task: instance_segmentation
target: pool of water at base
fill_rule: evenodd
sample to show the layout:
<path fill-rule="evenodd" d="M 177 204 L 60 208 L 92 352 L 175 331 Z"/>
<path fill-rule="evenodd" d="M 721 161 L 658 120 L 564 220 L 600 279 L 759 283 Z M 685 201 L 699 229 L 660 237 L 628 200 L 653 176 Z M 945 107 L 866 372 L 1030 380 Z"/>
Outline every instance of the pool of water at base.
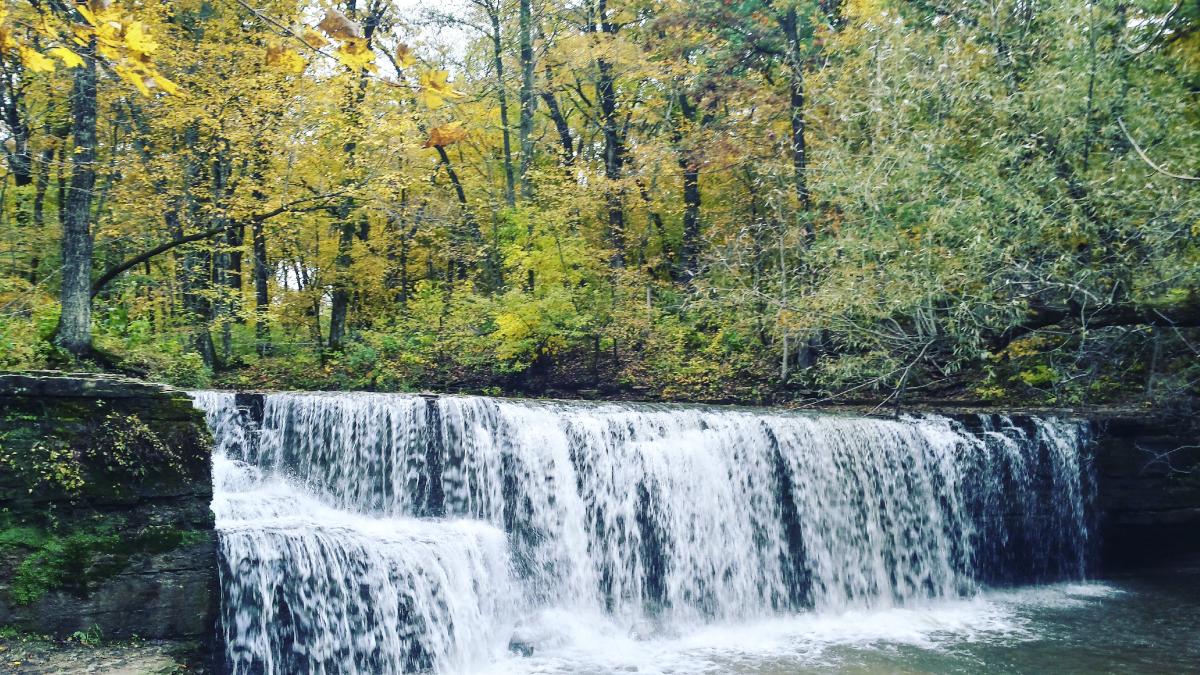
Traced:
<path fill-rule="evenodd" d="M 733 675 L 785 675 L 808 673 L 1114 673 L 1127 674 L 1200 673 L 1200 563 L 1200 558 L 1163 569 L 1116 575 L 1104 580 L 990 591 L 969 599 L 898 608 L 801 615 L 756 622 L 707 626 L 684 632 L 662 632 L 651 626 L 621 626 L 606 618 L 547 612 L 518 627 L 517 633 L 535 649 L 531 656 L 509 656 L 478 672 L 497 674 L 571 673 L 583 675 L 727 673 Z"/>

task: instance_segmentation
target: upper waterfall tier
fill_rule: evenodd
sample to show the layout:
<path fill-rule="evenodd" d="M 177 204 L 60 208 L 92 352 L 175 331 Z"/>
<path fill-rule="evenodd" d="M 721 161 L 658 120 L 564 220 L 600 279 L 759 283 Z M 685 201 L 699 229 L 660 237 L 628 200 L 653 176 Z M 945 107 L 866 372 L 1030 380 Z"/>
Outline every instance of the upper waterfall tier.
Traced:
<path fill-rule="evenodd" d="M 292 574 L 254 579 L 260 607 L 295 593 L 337 596 L 329 561 L 345 555 L 373 579 L 371 589 L 413 586 L 411 571 L 394 571 L 406 565 L 444 575 L 490 569 L 492 586 L 516 589 L 502 601 L 446 577 L 463 590 L 412 598 L 400 604 L 442 603 L 451 610 L 422 614 L 413 631 L 438 636 L 435 652 L 506 602 L 512 615 L 551 605 L 664 625 L 762 616 L 785 611 L 887 606 L 970 593 L 981 585 L 1082 577 L 1089 552 L 1089 502 L 1092 489 L 1084 424 L 1065 420 L 982 417 L 969 423 L 934 416 L 894 420 L 704 407 L 516 401 L 494 398 L 368 394 L 278 393 L 242 398 L 226 393 L 197 393 L 196 402 L 207 411 L 221 456 L 258 476 L 310 502 L 292 501 L 291 510 L 325 513 L 280 530 L 271 518 L 256 526 L 255 499 L 231 499 L 246 486 L 218 485 L 217 515 L 229 567 L 270 554 L 298 567 Z M 332 512 L 415 533 L 431 552 L 425 562 L 399 559 L 391 538 L 362 536 L 362 527 L 329 527 Z M 498 564 L 495 541 L 482 531 L 464 531 L 464 518 L 508 535 Z M 273 532 L 248 542 L 246 529 Z M 468 595 L 472 610 L 457 607 Z"/>

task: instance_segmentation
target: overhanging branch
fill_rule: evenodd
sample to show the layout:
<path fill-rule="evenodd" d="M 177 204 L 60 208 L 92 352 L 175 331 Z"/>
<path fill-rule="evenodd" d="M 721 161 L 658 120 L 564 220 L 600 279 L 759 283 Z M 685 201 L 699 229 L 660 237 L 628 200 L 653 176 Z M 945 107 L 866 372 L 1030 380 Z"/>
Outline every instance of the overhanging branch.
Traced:
<path fill-rule="evenodd" d="M 211 238 L 228 230 L 230 223 L 223 223 L 208 229 L 168 241 L 120 263 L 106 270 L 91 286 L 90 297 L 94 298 L 110 282 L 122 273 L 159 255 L 182 245 Z M 343 192 L 335 192 L 302 199 L 287 203 L 270 211 L 252 215 L 248 222 L 262 222 L 283 213 L 307 212 L 326 208 L 325 204 L 303 207 L 298 206 L 308 202 L 328 199 L 341 195 Z"/>

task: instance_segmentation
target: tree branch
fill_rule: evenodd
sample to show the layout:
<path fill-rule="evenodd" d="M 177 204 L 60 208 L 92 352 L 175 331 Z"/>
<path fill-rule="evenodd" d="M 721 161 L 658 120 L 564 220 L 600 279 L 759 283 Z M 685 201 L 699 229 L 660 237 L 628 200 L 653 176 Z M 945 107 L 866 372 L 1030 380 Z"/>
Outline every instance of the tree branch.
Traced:
<path fill-rule="evenodd" d="M 1125 125 L 1124 120 L 1118 117 L 1117 121 L 1124 134 L 1142 160 L 1152 169 L 1166 176 L 1181 180 L 1190 181 L 1200 181 L 1200 176 L 1192 176 L 1173 173 L 1158 165 L 1150 159 L 1137 142 L 1133 139 Z"/>
<path fill-rule="evenodd" d="M 122 273 L 163 253 L 182 245 L 214 237 L 228 229 L 232 223 L 223 223 L 205 230 L 165 242 L 143 253 L 128 259 L 106 270 L 91 286 L 90 297 L 94 298 L 105 286 Z M 248 220 L 252 222 L 261 222 L 286 212 L 306 212 L 325 208 L 324 204 L 300 208 L 295 207 L 300 204 L 316 200 L 333 198 L 342 194 L 342 192 L 335 192 L 293 201 L 267 212 L 252 215 Z"/>

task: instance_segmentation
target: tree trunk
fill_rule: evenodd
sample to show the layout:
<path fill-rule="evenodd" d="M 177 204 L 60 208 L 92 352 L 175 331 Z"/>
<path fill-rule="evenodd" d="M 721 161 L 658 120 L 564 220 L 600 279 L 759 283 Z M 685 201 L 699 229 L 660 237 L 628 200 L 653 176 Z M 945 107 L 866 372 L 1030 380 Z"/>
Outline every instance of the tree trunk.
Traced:
<path fill-rule="evenodd" d="M 56 149 L 52 146 L 42 151 L 35 173 L 35 192 L 32 206 L 33 248 L 34 253 L 31 257 L 29 268 L 29 282 L 35 285 L 38 281 L 40 259 L 37 252 L 41 250 L 42 240 L 45 232 L 45 199 L 49 183 L 50 166 L 53 162 Z"/>
<path fill-rule="evenodd" d="M 346 320 L 349 308 L 351 279 L 349 278 L 354 238 L 361 234 L 364 240 L 367 234 L 364 227 L 360 234 L 361 221 L 355 218 L 357 200 L 351 196 L 346 198 L 337 213 L 340 222 L 330 314 L 330 328 L 327 349 L 338 352 L 343 346 L 346 335 Z M 359 107 L 365 98 L 368 75 L 364 70 L 355 80 L 346 105 L 346 111 L 351 120 L 349 125 L 351 137 L 343 147 L 347 168 L 352 171 L 356 164 L 357 137 L 359 122 L 358 115 Z M 382 17 L 383 3 L 373 2 L 363 22 L 364 36 L 369 48 L 374 32 Z M 355 2 L 347 5 L 347 14 L 352 19 L 356 19 Z"/>
<path fill-rule="evenodd" d="M 493 52 L 493 62 L 496 78 L 502 137 L 503 159 L 505 179 L 505 203 L 511 207 L 515 205 L 515 183 L 508 114 L 508 102 L 504 76 L 501 31 L 498 7 L 489 7 L 488 12 L 491 23 Z"/>
<path fill-rule="evenodd" d="M 604 139 L 604 152 L 605 176 L 609 183 L 606 201 L 608 216 L 608 236 L 614 250 L 611 262 L 612 267 L 625 267 L 625 223 L 623 207 L 623 190 L 611 183 L 620 179 L 625 161 L 625 148 L 623 135 L 617 112 L 616 84 L 613 64 L 604 58 L 598 58 L 597 96 L 599 100 L 601 129 Z M 606 0 L 599 0 L 598 9 L 599 29 L 607 35 L 615 35 L 619 29 L 618 25 L 608 21 Z"/>
<path fill-rule="evenodd" d="M 699 160 L 693 156 L 694 150 L 683 146 L 683 136 L 677 129 L 674 140 L 677 149 L 678 161 L 682 174 L 682 195 L 684 204 L 683 225 L 679 271 L 676 277 L 691 285 L 699 273 L 699 260 L 701 229 L 700 215 L 701 197 L 699 182 Z M 686 120 L 693 123 L 697 112 L 696 107 L 689 100 L 687 94 L 681 94 L 678 98 L 681 113 Z"/>
<path fill-rule="evenodd" d="M 57 336 L 58 344 L 78 359 L 91 351 L 90 322 L 91 318 L 90 287 L 93 239 L 90 229 L 91 204 L 96 175 L 95 167 L 97 143 L 97 73 L 94 38 L 80 50 L 84 63 L 75 69 L 71 103 L 73 122 L 72 131 L 74 146 L 71 162 L 72 172 L 63 215 L 61 313 Z"/>
<path fill-rule="evenodd" d="M 787 12 L 781 22 L 785 33 L 788 45 L 787 59 L 790 73 L 789 96 L 791 131 L 792 160 L 794 175 L 794 191 L 804 218 L 803 227 L 806 238 L 811 238 L 813 234 L 809 213 L 811 205 L 811 197 L 807 182 L 806 167 L 806 128 L 804 116 L 805 102 L 804 75 L 804 62 L 799 33 L 799 21 L 796 10 L 793 6 Z"/>
<path fill-rule="evenodd" d="M 601 58 L 598 62 L 599 73 L 598 94 L 601 110 L 601 122 L 604 141 L 604 156 L 605 176 L 608 181 L 614 182 L 620 179 L 625 159 L 625 150 L 617 116 L 617 106 L 615 90 L 615 81 L 612 64 Z M 623 192 L 618 186 L 609 184 L 606 200 L 608 218 L 608 235 L 614 251 L 611 263 L 613 267 L 623 267 L 625 263 L 625 226 L 623 206 Z"/>
<path fill-rule="evenodd" d="M 522 73 L 520 96 L 519 141 L 521 154 L 520 165 L 521 197 L 525 200 L 532 200 L 533 188 L 529 173 L 533 158 L 533 117 L 536 100 L 534 90 L 534 71 L 531 0 L 519 0 L 519 55 Z"/>
<path fill-rule="evenodd" d="M 268 288 L 269 274 L 264 223 L 262 219 L 257 218 L 252 221 L 253 272 L 255 293 L 255 328 L 256 348 L 259 356 L 268 356 L 271 350 L 269 327 L 267 321 L 267 315 L 269 308 L 269 297 Z"/>
<path fill-rule="evenodd" d="M 683 238 L 681 249 L 682 278 L 690 285 L 699 274 L 699 259 L 701 228 L 700 216 L 701 196 L 699 185 L 699 170 L 696 163 L 686 156 L 680 156 L 680 162 L 682 173 L 684 210 L 683 217 Z"/>
<path fill-rule="evenodd" d="M 28 185 L 33 181 L 32 170 L 32 159 L 29 148 L 30 132 L 23 111 L 22 95 L 15 82 L 16 76 L 6 75 L 0 78 L 0 86 L 4 87 L 0 94 L 0 99 L 3 103 L 3 112 L 4 122 L 8 129 L 12 145 L 11 150 L 6 148 L 5 152 L 14 184 L 17 188 Z"/>

